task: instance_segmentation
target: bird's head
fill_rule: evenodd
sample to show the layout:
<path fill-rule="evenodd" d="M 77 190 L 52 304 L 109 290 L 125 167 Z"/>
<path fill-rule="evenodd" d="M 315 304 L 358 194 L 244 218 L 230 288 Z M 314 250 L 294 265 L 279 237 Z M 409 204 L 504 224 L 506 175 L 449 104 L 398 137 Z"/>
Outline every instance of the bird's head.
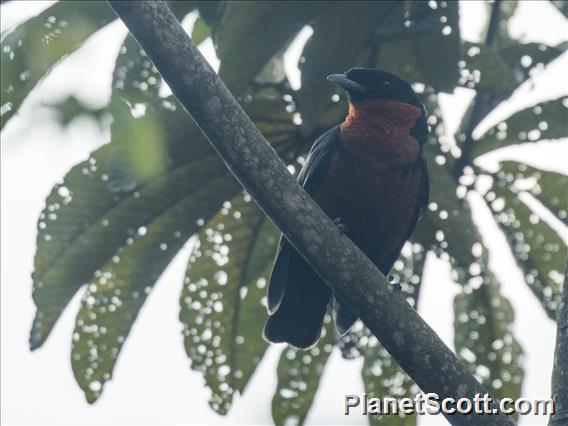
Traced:
<path fill-rule="evenodd" d="M 415 106 L 421 109 L 422 113 L 416 122 L 411 132 L 422 144 L 425 140 L 428 133 L 428 125 L 426 121 L 426 115 L 424 106 L 410 84 L 406 81 L 391 73 L 377 69 L 367 68 L 353 68 L 342 74 L 332 74 L 327 77 L 328 80 L 336 84 L 347 92 L 350 103 L 355 107 L 370 101 L 384 100 L 401 102 L 407 104 Z"/>

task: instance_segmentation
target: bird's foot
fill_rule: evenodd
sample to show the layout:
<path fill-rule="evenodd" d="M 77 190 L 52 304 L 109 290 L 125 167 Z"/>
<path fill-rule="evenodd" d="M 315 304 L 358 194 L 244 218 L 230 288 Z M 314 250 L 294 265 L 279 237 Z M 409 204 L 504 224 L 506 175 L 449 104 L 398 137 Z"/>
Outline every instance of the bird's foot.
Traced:
<path fill-rule="evenodd" d="M 393 292 L 398 293 L 401 291 L 401 287 L 400 283 L 396 282 L 394 282 L 394 277 L 392 276 L 388 276 L 389 283 L 391 284 L 391 289 L 392 287 Z"/>
<path fill-rule="evenodd" d="M 347 226 L 343 223 L 341 218 L 340 217 L 333 219 L 333 222 L 341 233 L 345 234 L 347 231 Z"/>

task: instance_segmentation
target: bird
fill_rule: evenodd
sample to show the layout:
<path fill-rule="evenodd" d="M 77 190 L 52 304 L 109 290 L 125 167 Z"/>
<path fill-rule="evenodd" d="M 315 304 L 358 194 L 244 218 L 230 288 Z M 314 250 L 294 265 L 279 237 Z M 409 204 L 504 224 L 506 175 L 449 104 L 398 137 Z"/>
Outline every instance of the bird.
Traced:
<path fill-rule="evenodd" d="M 314 143 L 298 176 L 298 182 L 322 209 L 367 256 L 384 275 L 388 274 L 406 242 L 412 234 L 428 203 L 429 191 L 428 170 L 423 151 L 429 132 L 425 107 L 410 84 L 392 73 L 372 68 L 353 68 L 342 74 L 331 74 L 326 78 L 346 92 L 349 106 L 348 113 L 343 121 L 322 134 Z M 264 339 L 271 343 L 286 343 L 300 349 L 308 349 L 315 345 L 320 336 L 325 315 L 330 309 L 339 335 L 345 334 L 358 318 L 349 307 L 341 301 L 295 249 L 286 238 L 281 236 L 268 285 L 267 301 L 268 315 L 263 332 Z"/>

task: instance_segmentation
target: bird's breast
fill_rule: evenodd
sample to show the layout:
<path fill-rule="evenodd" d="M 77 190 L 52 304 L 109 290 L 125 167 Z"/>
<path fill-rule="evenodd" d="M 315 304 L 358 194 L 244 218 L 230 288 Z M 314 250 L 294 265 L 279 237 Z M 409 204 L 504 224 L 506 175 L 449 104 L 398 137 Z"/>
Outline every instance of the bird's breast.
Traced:
<path fill-rule="evenodd" d="M 332 219 L 339 218 L 346 227 L 348 236 L 376 263 L 398 248 L 411 222 L 418 198 L 423 176 L 417 160 L 420 153 L 420 146 L 411 136 L 407 135 L 408 140 L 388 141 L 370 141 L 346 146 L 344 142 L 344 149 L 337 150 L 332 159 L 328 173 L 322 185 L 315 191 L 314 198 Z"/>

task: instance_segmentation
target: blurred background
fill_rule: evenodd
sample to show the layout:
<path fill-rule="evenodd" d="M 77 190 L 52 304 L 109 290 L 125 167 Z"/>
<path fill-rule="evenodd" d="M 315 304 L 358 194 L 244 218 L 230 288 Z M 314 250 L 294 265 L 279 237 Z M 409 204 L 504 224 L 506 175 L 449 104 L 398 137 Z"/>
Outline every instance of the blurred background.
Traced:
<path fill-rule="evenodd" d="M 278 344 L 268 347 L 259 336 L 265 314 L 263 295 L 278 233 L 224 169 L 143 54 L 104 2 L 11 1 L 1 4 L 2 57 L 1 278 L 2 423 L 13 424 L 367 424 L 370 420 L 358 413 L 343 416 L 344 395 L 366 392 L 375 396 L 415 395 L 417 389 L 360 323 L 345 339 L 336 339 L 330 326 L 317 347 L 304 354 Z M 431 114 L 432 137 L 427 149 L 432 185 L 430 210 L 392 273 L 425 320 L 497 396 L 549 399 L 555 332 L 554 318 L 566 261 L 568 186 L 567 104 L 568 78 L 566 3 L 542 1 L 462 2 L 286 2 L 171 2 L 171 6 L 190 35 L 294 173 L 300 169 L 305 151 L 321 132 L 343 118 L 346 104 L 324 77 L 356 65 L 375 66 L 394 72 L 415 83 Z M 447 424 L 442 417 L 371 419 L 376 424 Z M 546 417 L 521 416 L 520 424 L 545 424 Z"/>

